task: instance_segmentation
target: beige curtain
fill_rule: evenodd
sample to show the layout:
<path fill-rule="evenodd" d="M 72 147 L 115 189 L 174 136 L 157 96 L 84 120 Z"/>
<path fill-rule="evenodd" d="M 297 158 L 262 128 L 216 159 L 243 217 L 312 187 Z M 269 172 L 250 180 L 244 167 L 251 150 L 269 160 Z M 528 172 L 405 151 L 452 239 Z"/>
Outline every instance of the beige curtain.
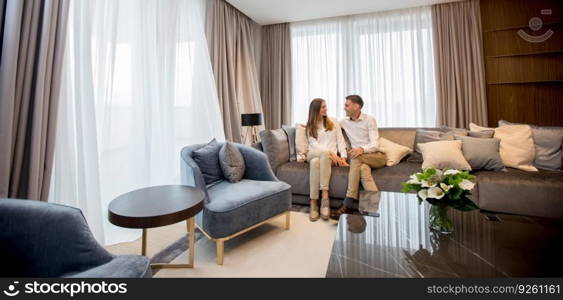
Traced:
<path fill-rule="evenodd" d="M 226 140 L 241 142 L 245 135 L 241 127 L 240 113 L 262 113 L 258 76 L 256 64 L 255 45 L 255 34 L 259 25 L 223 0 L 210 0 L 207 7 L 206 30 L 210 54 L 223 120 Z"/>
<path fill-rule="evenodd" d="M 0 197 L 24 198 L 47 201 L 53 160 L 55 131 L 61 76 L 69 4 L 69 0 L 49 0 L 35 1 L 7 0 L 2 3 L 5 14 L 2 20 L 2 49 L 0 60 Z"/>
<path fill-rule="evenodd" d="M 262 36 L 261 79 L 260 84 L 264 114 L 265 126 L 268 129 L 274 129 L 279 128 L 283 125 L 289 125 L 291 121 L 291 99 L 292 95 L 291 76 L 291 46 L 290 29 L 288 23 L 265 26 L 263 27 Z"/>
<path fill-rule="evenodd" d="M 485 72 L 479 2 L 478 0 L 471 0 L 459 2 L 433 5 L 433 29 L 436 69 L 438 122 L 442 125 L 466 128 L 471 121 L 487 127 L 487 110 Z"/>

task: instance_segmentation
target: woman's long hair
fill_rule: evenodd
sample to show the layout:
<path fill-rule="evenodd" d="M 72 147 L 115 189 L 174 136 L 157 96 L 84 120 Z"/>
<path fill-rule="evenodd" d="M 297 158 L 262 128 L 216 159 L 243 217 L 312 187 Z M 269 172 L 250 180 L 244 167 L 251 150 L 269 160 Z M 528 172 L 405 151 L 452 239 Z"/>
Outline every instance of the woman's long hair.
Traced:
<path fill-rule="evenodd" d="M 320 98 L 316 98 L 311 101 L 309 108 L 308 121 L 307 120 L 306 131 L 307 135 L 314 138 L 318 138 L 317 134 L 318 128 L 317 128 L 319 121 L 320 116 L 320 112 L 322 105 L 326 100 Z M 329 131 L 333 130 L 334 126 L 333 122 L 327 116 L 323 116 L 323 123 L 325 131 Z"/>

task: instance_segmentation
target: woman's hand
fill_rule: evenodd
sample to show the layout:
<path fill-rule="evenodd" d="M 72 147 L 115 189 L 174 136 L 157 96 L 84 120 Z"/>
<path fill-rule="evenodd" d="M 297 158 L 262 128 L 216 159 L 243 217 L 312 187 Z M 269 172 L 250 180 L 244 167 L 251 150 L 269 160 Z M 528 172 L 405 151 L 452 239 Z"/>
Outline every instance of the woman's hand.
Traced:
<path fill-rule="evenodd" d="M 348 167 L 349 165 L 344 158 L 339 157 L 339 156 L 332 152 L 331 151 L 330 158 L 337 166 L 344 167 Z"/>
<path fill-rule="evenodd" d="M 339 165 L 340 159 L 334 152 L 330 152 L 329 158 L 332 160 L 333 164 Z"/>

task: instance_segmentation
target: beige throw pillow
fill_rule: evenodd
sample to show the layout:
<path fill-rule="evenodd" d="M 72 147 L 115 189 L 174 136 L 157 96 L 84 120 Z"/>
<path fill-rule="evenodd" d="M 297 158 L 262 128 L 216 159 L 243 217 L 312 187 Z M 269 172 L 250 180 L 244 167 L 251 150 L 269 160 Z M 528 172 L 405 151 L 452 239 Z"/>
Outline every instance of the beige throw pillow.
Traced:
<path fill-rule="evenodd" d="M 504 165 L 510 167 L 528 171 L 538 171 L 533 165 L 535 157 L 535 148 L 532 136 L 532 131 L 530 125 L 511 125 L 507 126 L 502 126 L 495 129 L 494 137 L 500 139 L 500 156 Z"/>
<path fill-rule="evenodd" d="M 462 142 L 458 139 L 453 141 L 440 141 L 424 143 L 419 143 L 418 145 L 422 152 L 423 160 L 422 169 L 432 168 L 443 169 L 471 170 L 471 167 L 463 155 L 462 148 Z"/>
<path fill-rule="evenodd" d="M 402 145 L 393 142 L 385 138 L 381 137 L 379 139 L 379 150 L 384 153 L 385 153 L 387 161 L 386 164 L 388 166 L 392 166 L 396 165 L 406 156 L 412 152 L 412 149 Z"/>
<path fill-rule="evenodd" d="M 308 142 L 306 134 L 306 129 L 305 125 L 299 124 L 297 123 L 295 126 L 296 130 L 295 141 L 296 151 L 297 161 L 300 162 L 305 162 L 307 158 L 308 146 Z"/>

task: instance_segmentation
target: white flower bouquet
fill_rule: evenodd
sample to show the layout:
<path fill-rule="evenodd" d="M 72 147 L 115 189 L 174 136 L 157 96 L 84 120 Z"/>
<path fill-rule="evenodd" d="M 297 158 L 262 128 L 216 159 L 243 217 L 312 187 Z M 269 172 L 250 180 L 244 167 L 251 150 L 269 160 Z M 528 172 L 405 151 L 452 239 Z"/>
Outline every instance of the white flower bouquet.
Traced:
<path fill-rule="evenodd" d="M 432 205 L 430 212 L 432 228 L 445 233 L 453 231 L 453 225 L 447 217 L 447 208 L 452 207 L 458 210 L 465 211 L 470 211 L 480 208 L 468 198 L 475 185 L 475 176 L 470 174 L 466 171 L 461 171 L 453 169 L 440 170 L 440 169 L 429 168 L 417 173 L 411 175 L 408 181 L 402 183 L 404 192 L 416 191 L 419 204 L 426 201 Z"/>

